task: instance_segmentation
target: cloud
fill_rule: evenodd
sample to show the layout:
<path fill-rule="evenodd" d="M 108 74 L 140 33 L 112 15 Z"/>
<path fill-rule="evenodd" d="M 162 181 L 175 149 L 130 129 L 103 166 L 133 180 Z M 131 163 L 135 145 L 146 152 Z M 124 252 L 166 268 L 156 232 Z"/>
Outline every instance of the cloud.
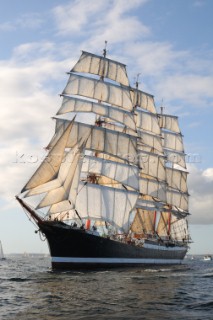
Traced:
<path fill-rule="evenodd" d="M 8 203 L 15 203 L 11 202 L 14 196 L 19 191 L 38 165 L 40 160 L 45 153 L 43 149 L 48 143 L 54 132 L 54 121 L 50 119 L 55 114 L 59 107 L 61 99 L 58 95 L 63 90 L 67 78 L 64 74 L 68 64 L 67 60 L 58 61 L 54 57 L 52 44 L 43 42 L 39 43 L 24 44 L 16 48 L 10 60 L 6 61 L 0 61 L 0 80 L 1 84 L 0 89 L 1 121 L 0 133 L 1 137 L 1 155 L 0 159 L 1 167 L 5 169 L 1 173 L 0 193 L 2 198 Z M 32 61 L 33 51 L 37 51 L 37 55 Z M 38 157 L 38 161 L 33 161 L 34 157 Z"/>
<path fill-rule="evenodd" d="M 35 59 L 36 57 L 40 57 L 40 58 L 44 55 L 48 55 L 49 57 L 51 53 L 55 51 L 56 48 L 54 43 L 49 41 L 42 41 L 40 42 L 36 42 L 24 43 L 14 48 L 13 53 L 13 57 L 15 61 L 18 60 L 24 60 L 26 64 L 26 60 L 28 59 L 31 59 L 31 61 Z"/>
<path fill-rule="evenodd" d="M 94 1 L 86 2 L 83 0 L 78 1 L 73 1 L 69 4 L 64 6 L 62 5 L 55 7 L 52 11 L 55 18 L 57 28 L 59 34 L 66 35 L 72 32 L 80 32 L 89 24 L 88 30 L 90 30 L 93 20 L 90 21 L 90 19 L 98 14 L 105 9 L 106 3 L 98 1 L 100 2 Z"/>
<path fill-rule="evenodd" d="M 213 168 L 209 168 L 204 170 L 199 169 L 193 165 L 188 165 L 189 175 L 188 180 L 189 184 L 189 188 L 190 198 L 189 197 L 190 205 L 190 210 L 189 210 L 192 215 L 190 217 L 190 222 L 193 224 L 213 224 L 213 209 L 212 211 L 213 205 Z"/>
<path fill-rule="evenodd" d="M 133 38 L 138 38 L 148 34 L 150 31 L 148 27 L 144 25 L 136 16 L 127 15 L 130 11 L 145 4 L 149 0 L 135 0 L 131 1 L 111 0 L 106 2 L 93 0 L 87 2 L 84 0 L 78 0 L 64 6 L 57 6 L 52 11 L 55 18 L 58 34 L 63 35 L 73 34 L 73 38 L 76 34 L 87 38 L 88 43 L 95 41 L 95 43 L 103 43 L 105 39 L 112 43 L 128 41 Z"/>
<path fill-rule="evenodd" d="M 213 168 L 209 168 L 203 171 L 203 175 L 206 179 L 208 181 L 213 181 Z"/>
<path fill-rule="evenodd" d="M 136 67 L 139 73 L 140 71 L 143 77 L 151 76 L 152 78 L 157 79 L 168 73 L 168 71 L 173 72 L 177 69 L 177 61 L 181 59 L 186 56 L 186 52 L 182 51 L 175 51 L 170 43 L 164 42 L 156 42 L 148 40 L 141 42 L 136 42 L 132 41 L 126 44 L 124 52 L 128 52 L 128 56 L 131 63 L 132 60 L 131 70 L 133 67 L 133 72 L 136 72 Z M 128 48 L 131 47 L 131 50 Z"/>
<path fill-rule="evenodd" d="M 15 30 L 15 25 L 13 23 L 9 22 L 3 22 L 5 23 L 1 23 L 0 26 L 0 31 L 10 31 Z"/>
<path fill-rule="evenodd" d="M 195 105 L 209 106 L 209 99 L 213 99 L 213 93 L 212 89 L 213 85 L 213 76 L 205 76 L 193 74 L 186 74 L 178 75 L 173 74 L 166 77 L 165 78 L 163 83 L 158 83 L 157 88 L 157 92 L 161 92 L 162 96 L 166 98 L 171 101 L 174 100 L 179 99 L 185 103 L 189 103 Z"/>
<path fill-rule="evenodd" d="M 212 66 L 212 52 L 207 51 L 203 52 L 203 57 L 200 56 L 200 52 L 196 54 L 191 52 L 188 50 L 176 50 L 172 44 L 167 42 L 157 42 L 148 40 L 148 41 L 139 42 L 131 41 L 122 47 L 123 51 L 123 54 L 127 56 L 129 73 L 131 81 L 135 77 L 137 73 L 141 73 L 140 80 L 140 89 L 153 93 L 157 99 L 163 99 L 169 104 L 182 106 L 187 105 L 187 110 L 190 110 L 190 106 L 203 108 L 212 107 L 213 92 L 212 89 L 213 85 Z M 128 50 L 130 46 L 132 50 Z"/>
<path fill-rule="evenodd" d="M 192 122 L 188 124 L 189 129 L 190 128 L 194 128 L 199 127 L 203 124 L 201 122 L 195 121 L 197 122 Z"/>
<path fill-rule="evenodd" d="M 15 31 L 20 28 L 21 29 L 37 29 L 41 27 L 43 25 L 44 21 L 44 20 L 41 14 L 35 13 L 27 13 L 29 14 L 24 14 L 18 18 L 12 21 L 8 21 L 0 24 L 0 30 L 3 31 Z"/>
<path fill-rule="evenodd" d="M 201 7 L 205 5 L 206 4 L 204 0 L 196 0 L 195 2 L 194 0 L 193 6 L 196 7 Z"/>

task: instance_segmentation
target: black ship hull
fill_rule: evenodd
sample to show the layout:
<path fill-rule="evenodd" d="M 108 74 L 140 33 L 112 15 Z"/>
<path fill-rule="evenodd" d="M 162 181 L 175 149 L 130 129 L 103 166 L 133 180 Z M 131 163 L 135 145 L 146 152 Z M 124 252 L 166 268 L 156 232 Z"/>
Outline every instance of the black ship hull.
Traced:
<path fill-rule="evenodd" d="M 158 264 L 180 264 L 184 257 L 187 251 L 187 248 L 183 246 L 166 245 L 161 243 L 157 243 L 153 241 L 145 241 L 143 246 L 137 246 L 134 244 L 129 244 L 94 235 L 84 230 L 77 228 L 72 228 L 61 222 L 43 221 L 39 223 L 40 231 L 46 236 L 49 246 L 52 262 L 52 269 L 82 269 L 97 268 L 128 267 Z"/>

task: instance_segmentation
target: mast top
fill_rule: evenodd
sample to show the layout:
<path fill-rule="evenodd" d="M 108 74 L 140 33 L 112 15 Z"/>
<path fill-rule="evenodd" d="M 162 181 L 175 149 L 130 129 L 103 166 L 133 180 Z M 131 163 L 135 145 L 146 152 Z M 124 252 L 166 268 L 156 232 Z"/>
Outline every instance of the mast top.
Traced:
<path fill-rule="evenodd" d="M 163 114 L 163 110 L 166 108 L 163 106 L 163 98 L 161 104 L 160 110 L 161 108 L 161 116 Z"/>
<path fill-rule="evenodd" d="M 161 111 L 161 116 L 163 113 L 163 111 L 165 107 L 162 106 L 160 107 Z"/>
<path fill-rule="evenodd" d="M 136 79 L 135 86 L 136 84 L 136 89 L 138 89 L 139 85 L 140 81 L 139 83 L 139 77 L 141 74 L 142 73 L 138 73 Z"/>
<path fill-rule="evenodd" d="M 105 46 L 103 50 L 103 57 L 105 58 L 107 53 L 107 49 L 106 51 L 107 45 L 107 41 L 105 39 Z"/>

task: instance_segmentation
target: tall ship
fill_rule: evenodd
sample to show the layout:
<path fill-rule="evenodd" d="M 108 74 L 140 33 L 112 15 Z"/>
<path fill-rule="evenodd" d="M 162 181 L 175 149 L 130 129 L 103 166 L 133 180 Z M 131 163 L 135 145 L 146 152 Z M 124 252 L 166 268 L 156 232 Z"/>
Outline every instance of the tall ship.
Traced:
<path fill-rule="evenodd" d="M 105 46 L 102 56 L 83 51 L 78 61 L 68 74 L 68 81 L 61 95 L 62 103 L 55 117 L 55 132 L 47 147 L 48 153 L 43 161 L 16 198 L 27 213 L 37 224 L 39 232 L 46 237 L 49 247 L 53 269 L 69 269 L 107 267 L 126 267 L 160 264 L 180 264 L 187 252 L 190 240 L 187 221 L 188 209 L 187 175 L 183 139 L 176 116 L 165 114 L 162 110 L 158 113 L 155 106 L 154 96 L 141 90 L 137 79 L 135 86 L 130 85 L 125 64 L 107 58 Z"/>

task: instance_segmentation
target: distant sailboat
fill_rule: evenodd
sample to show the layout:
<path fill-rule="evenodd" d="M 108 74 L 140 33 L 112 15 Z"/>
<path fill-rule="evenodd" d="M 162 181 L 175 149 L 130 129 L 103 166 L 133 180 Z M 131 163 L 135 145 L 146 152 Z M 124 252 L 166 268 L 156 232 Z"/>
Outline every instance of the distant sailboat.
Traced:
<path fill-rule="evenodd" d="M 209 255 L 206 255 L 206 257 L 205 255 L 203 259 L 206 261 L 211 261 L 212 259 L 213 258 Z"/>
<path fill-rule="evenodd" d="M 0 260 L 5 260 L 5 255 L 4 257 L 3 249 L 1 241 L 0 242 Z"/>

